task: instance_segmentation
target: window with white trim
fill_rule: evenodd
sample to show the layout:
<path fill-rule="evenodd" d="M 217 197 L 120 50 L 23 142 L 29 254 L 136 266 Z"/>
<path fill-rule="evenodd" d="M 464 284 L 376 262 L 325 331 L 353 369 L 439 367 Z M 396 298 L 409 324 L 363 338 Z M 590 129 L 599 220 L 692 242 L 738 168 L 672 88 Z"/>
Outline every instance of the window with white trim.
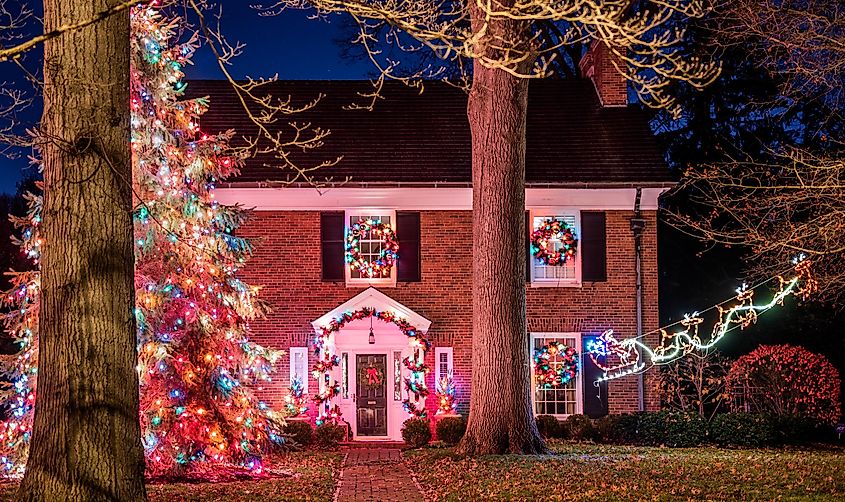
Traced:
<path fill-rule="evenodd" d="M 442 378 L 452 375 L 453 369 L 453 347 L 435 347 L 435 365 L 436 363 L 435 383 L 440 382 Z"/>
<path fill-rule="evenodd" d="M 565 416 L 583 413 L 582 384 L 582 363 L 581 337 L 580 333 L 531 333 L 531 354 L 530 366 L 532 370 L 532 393 L 533 407 L 535 415 L 546 415 Z M 579 360 L 579 370 L 575 378 L 563 385 L 556 387 L 547 387 L 537 382 L 533 369 L 534 365 L 533 357 L 536 350 L 553 341 L 561 341 L 577 351 Z M 550 362 L 554 365 L 557 359 L 555 356 Z"/>
<path fill-rule="evenodd" d="M 530 260 L 531 266 L 531 280 L 534 285 L 575 285 L 580 284 L 580 252 L 576 251 L 575 257 L 560 265 L 547 265 L 532 255 Z M 578 211 L 531 210 L 530 215 L 531 228 L 530 233 L 541 226 L 546 219 L 556 219 L 564 223 L 572 229 L 576 239 L 580 239 L 580 219 Z M 563 247 L 563 242 L 558 238 L 552 238 L 549 242 L 549 250 L 560 251 Z M 527 252 L 531 253 L 530 246 Z"/>
<path fill-rule="evenodd" d="M 298 378 L 302 385 L 303 391 L 306 395 L 308 392 L 308 347 L 292 347 L 289 349 L 290 365 L 290 381 L 291 383 Z"/>
<path fill-rule="evenodd" d="M 361 219 L 373 219 L 392 226 L 393 231 L 398 234 L 395 211 L 389 210 L 365 210 L 358 209 L 345 211 L 345 238 L 349 237 L 349 228 Z M 367 277 L 357 269 L 353 270 L 345 260 L 344 262 L 346 285 L 395 285 L 397 274 L 397 265 L 391 266 L 389 274 L 377 277 Z M 364 260 L 371 261 L 378 259 L 383 249 L 383 240 L 378 236 L 366 232 L 358 241 L 359 254 Z M 344 261 L 347 253 L 344 252 Z"/>

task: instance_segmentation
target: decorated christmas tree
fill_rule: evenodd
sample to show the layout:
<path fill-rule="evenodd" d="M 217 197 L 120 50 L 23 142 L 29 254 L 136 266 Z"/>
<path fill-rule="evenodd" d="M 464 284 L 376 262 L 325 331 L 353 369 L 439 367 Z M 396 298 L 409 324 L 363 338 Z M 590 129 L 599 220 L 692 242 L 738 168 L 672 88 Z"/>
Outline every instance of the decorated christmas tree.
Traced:
<path fill-rule="evenodd" d="M 208 107 L 204 99 L 181 99 L 185 86 L 182 69 L 189 61 L 196 46 L 195 40 L 171 46 L 177 20 L 166 21 L 153 8 L 139 7 L 132 11 L 132 70 L 130 78 L 136 268 L 135 275 L 142 433 L 149 474 L 176 474 L 212 466 L 231 465 L 261 469 L 261 454 L 285 443 L 280 431 L 284 417 L 256 399 L 249 385 L 267 380 L 279 353 L 249 342 L 249 321 L 264 312 L 264 304 L 257 299 L 257 289 L 238 280 L 237 273 L 252 251 L 249 242 L 233 234 L 247 214 L 237 207 L 221 205 L 214 201 L 214 183 L 236 173 L 243 159 L 227 145 L 232 133 L 213 136 L 200 133 L 197 119 Z M 5 368 L 11 383 L 5 402 L 10 417 L 0 431 L 0 460 L 7 473 L 19 474 L 24 468 L 36 393 L 38 304 L 38 271 L 15 276 L 14 287 L 4 298 L 11 311 L 5 315 L 5 325 L 22 349 Z M 30 218 L 23 222 L 21 247 L 36 263 L 43 243 L 39 236 L 39 198 L 32 198 Z"/>

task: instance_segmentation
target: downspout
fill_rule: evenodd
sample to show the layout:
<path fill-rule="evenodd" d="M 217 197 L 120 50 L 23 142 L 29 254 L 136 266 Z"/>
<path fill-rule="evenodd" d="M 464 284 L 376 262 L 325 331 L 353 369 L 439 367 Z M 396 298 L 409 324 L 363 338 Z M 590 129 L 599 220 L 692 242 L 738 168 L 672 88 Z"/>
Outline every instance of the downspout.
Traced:
<path fill-rule="evenodd" d="M 641 216 L 640 204 L 641 204 L 642 189 L 637 187 L 634 206 L 634 216 L 630 221 L 630 226 L 633 233 L 634 241 L 635 263 L 635 275 L 636 279 L 635 286 L 636 308 L 636 336 L 641 337 L 643 333 L 643 300 L 642 265 L 642 234 L 644 230 L 646 222 Z M 643 373 L 638 373 L 638 407 L 639 411 L 645 411 L 644 388 L 644 382 Z M 639 355 L 641 361 L 643 354 L 640 348 Z"/>

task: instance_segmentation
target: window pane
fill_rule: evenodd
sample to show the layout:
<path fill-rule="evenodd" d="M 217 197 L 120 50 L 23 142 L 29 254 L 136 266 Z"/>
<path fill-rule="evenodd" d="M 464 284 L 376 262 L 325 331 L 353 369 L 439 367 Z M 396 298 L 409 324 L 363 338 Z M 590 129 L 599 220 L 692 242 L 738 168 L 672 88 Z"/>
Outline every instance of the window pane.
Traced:
<path fill-rule="evenodd" d="M 342 396 L 344 399 L 348 399 L 349 395 L 348 367 L 348 353 L 343 352 L 341 360 L 342 378 Z"/>
<path fill-rule="evenodd" d="M 401 352 L 397 351 L 393 352 L 394 372 L 394 389 L 393 396 L 395 401 L 400 401 L 401 399 L 402 380 L 401 375 Z"/>

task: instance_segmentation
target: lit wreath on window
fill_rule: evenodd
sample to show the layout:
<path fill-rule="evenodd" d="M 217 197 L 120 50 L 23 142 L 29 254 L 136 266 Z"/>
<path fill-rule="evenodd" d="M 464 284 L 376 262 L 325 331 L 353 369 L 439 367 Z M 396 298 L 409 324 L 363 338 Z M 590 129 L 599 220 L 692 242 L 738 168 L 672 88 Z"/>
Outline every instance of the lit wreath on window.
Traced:
<path fill-rule="evenodd" d="M 374 219 L 361 218 L 349 228 L 347 236 L 345 257 L 347 262 L 352 270 L 359 270 L 362 277 L 368 278 L 389 276 L 392 267 L 395 263 L 399 246 L 395 233 L 390 225 Z M 374 260 L 366 260 L 360 255 L 359 242 L 362 236 L 367 233 L 379 237 L 382 242 L 382 248 L 379 257 Z"/>
<path fill-rule="evenodd" d="M 578 355 L 576 350 L 562 342 L 556 341 L 552 341 L 534 351 L 534 373 L 536 377 L 538 386 L 549 387 L 557 387 L 568 383 L 576 377 L 578 370 Z M 553 363 L 551 359 L 555 357 L 559 359 Z"/>
<path fill-rule="evenodd" d="M 533 231 L 531 238 L 531 251 L 533 256 L 545 265 L 558 266 L 565 264 L 569 260 L 574 258 L 577 250 L 578 241 L 575 236 L 572 229 L 566 223 L 554 218 L 544 219 L 538 228 Z M 563 244 L 563 248 L 558 251 L 553 250 L 553 244 L 549 241 L 554 238 L 558 238 Z"/>

